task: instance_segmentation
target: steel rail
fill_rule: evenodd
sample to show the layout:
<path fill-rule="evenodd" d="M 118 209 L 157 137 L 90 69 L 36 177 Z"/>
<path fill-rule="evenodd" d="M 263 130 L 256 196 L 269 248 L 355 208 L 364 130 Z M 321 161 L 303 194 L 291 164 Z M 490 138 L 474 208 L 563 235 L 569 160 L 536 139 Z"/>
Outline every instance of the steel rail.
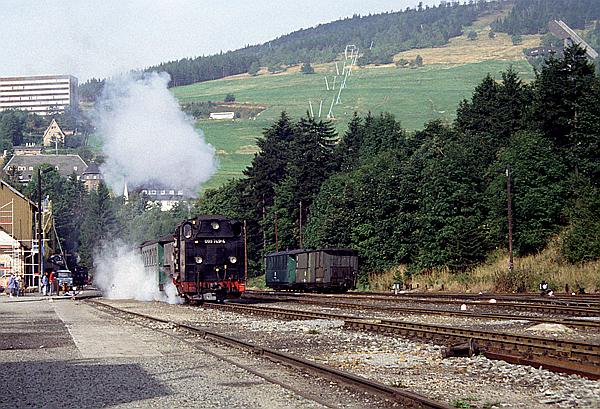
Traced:
<path fill-rule="evenodd" d="M 576 316 L 600 316 L 600 308 L 596 307 L 573 307 L 561 305 L 553 305 L 526 303 L 506 302 L 499 302 L 491 303 L 488 301 L 466 300 L 438 299 L 415 298 L 410 299 L 410 301 L 420 301 L 435 304 L 462 304 L 485 307 L 498 308 L 505 308 L 520 311 L 544 313 L 561 315 Z M 404 302 L 408 299 L 402 299 L 391 296 L 365 296 L 359 295 L 355 296 L 345 295 L 328 295 L 308 294 L 305 293 L 301 294 L 287 294 L 288 297 L 303 297 L 327 299 L 340 299 L 344 300 L 353 299 L 366 299 L 390 302 Z M 252 292 L 248 291 L 243 297 L 258 295 L 267 295 L 278 294 L 273 292 Z"/>
<path fill-rule="evenodd" d="M 243 349 L 268 358 L 274 361 L 280 362 L 302 370 L 307 370 L 318 373 L 322 376 L 360 389 L 401 404 L 406 408 L 425 409 L 452 409 L 449 405 L 435 401 L 423 395 L 393 387 L 353 374 L 320 364 L 286 353 L 252 344 L 227 335 L 221 334 L 191 325 L 119 308 L 96 300 L 89 300 L 88 302 L 116 311 L 149 320 L 164 323 L 193 333 L 216 342 Z"/>
<path fill-rule="evenodd" d="M 396 294 L 389 292 L 352 292 L 348 294 L 367 295 L 374 295 L 392 297 L 417 297 L 461 299 L 485 299 L 494 298 L 498 300 L 535 302 L 546 303 L 552 303 L 558 301 L 573 303 L 587 303 L 600 304 L 600 293 L 592 294 L 578 294 L 574 295 L 568 294 L 554 294 L 551 296 L 544 296 L 537 293 L 486 293 L 478 294 L 456 293 L 450 293 L 446 292 L 442 293 L 428 292 L 404 292 Z"/>
<path fill-rule="evenodd" d="M 444 326 L 376 319 L 358 319 L 354 317 L 338 314 L 311 312 L 234 304 L 205 304 L 206 307 L 228 310 L 236 312 L 247 312 L 296 320 L 317 319 L 321 318 L 344 321 L 344 326 L 348 328 L 395 334 L 413 338 L 454 343 L 475 340 L 484 354 L 492 358 L 500 356 L 507 356 L 507 360 L 513 362 L 517 359 L 537 367 L 541 366 L 553 371 L 576 374 L 593 379 L 600 379 L 600 345 L 590 344 L 581 342 L 556 340 L 548 338 L 509 334 L 487 331 L 463 329 Z"/>
<path fill-rule="evenodd" d="M 600 321 L 588 321 L 572 318 L 554 318 L 523 316 L 506 314 L 478 313 L 461 311 L 439 310 L 425 309 L 427 308 L 378 306 L 355 303 L 324 300 L 313 300 L 296 297 L 289 297 L 277 294 L 278 295 L 257 295 L 252 298 L 259 300 L 271 300 L 275 299 L 282 302 L 289 302 L 312 305 L 319 305 L 350 309 L 358 309 L 379 311 L 384 313 L 389 312 L 396 312 L 429 315 L 434 315 L 457 316 L 466 318 L 483 319 L 518 320 L 524 320 L 543 323 L 555 323 L 577 328 L 587 328 L 600 329 Z"/>

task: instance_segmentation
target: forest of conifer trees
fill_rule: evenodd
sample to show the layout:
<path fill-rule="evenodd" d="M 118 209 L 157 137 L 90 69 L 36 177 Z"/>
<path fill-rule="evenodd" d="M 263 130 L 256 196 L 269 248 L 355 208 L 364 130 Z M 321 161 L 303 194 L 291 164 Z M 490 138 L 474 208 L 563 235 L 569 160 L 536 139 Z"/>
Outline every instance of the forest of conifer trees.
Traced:
<path fill-rule="evenodd" d="M 518 257 L 542 251 L 552 237 L 561 235 L 563 258 L 574 264 L 600 258 L 600 209 L 598 205 L 600 174 L 600 80 L 580 48 L 567 49 L 563 59 L 550 59 L 531 85 L 524 84 L 510 68 L 498 83 L 488 76 L 481 81 L 470 99 L 461 102 L 455 123 L 431 122 L 418 132 L 407 132 L 391 114 L 355 116 L 337 145 L 332 123 L 308 118 L 293 119 L 284 113 L 264 134 L 258 145 L 261 149 L 241 180 L 235 180 L 218 190 L 208 192 L 198 208 L 201 213 L 223 213 L 249 222 L 250 256 L 254 270 L 259 271 L 262 255 L 274 249 L 276 222 L 279 248 L 298 248 L 302 237 L 304 247 L 349 247 L 359 251 L 364 272 L 383 271 L 398 264 L 406 264 L 412 272 L 442 268 L 462 273 L 482 262 L 492 250 L 507 245 L 505 168 L 512 172 L 515 250 Z M 299 218 L 304 220 L 301 232 Z"/>

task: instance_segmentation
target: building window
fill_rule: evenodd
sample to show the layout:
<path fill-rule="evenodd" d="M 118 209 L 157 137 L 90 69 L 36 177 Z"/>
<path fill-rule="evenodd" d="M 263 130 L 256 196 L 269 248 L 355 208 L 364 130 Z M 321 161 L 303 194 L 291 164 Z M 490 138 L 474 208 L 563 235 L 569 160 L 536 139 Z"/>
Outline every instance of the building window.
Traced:
<path fill-rule="evenodd" d="M 33 171 L 33 167 L 31 165 L 29 168 L 30 171 Z"/>
<path fill-rule="evenodd" d="M 161 190 L 160 193 L 162 195 L 166 195 L 166 190 Z"/>

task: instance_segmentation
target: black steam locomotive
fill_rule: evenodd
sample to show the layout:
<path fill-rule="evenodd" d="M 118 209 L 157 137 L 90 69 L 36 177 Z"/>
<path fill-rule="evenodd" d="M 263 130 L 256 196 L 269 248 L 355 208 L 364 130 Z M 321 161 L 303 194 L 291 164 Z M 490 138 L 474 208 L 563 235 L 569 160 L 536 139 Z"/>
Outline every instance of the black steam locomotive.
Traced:
<path fill-rule="evenodd" d="M 185 221 L 178 225 L 170 238 L 169 237 L 144 243 L 141 248 L 145 268 L 156 274 L 157 284 L 162 290 L 168 281 L 172 281 L 181 296 L 188 301 L 222 301 L 226 298 L 239 297 L 245 290 L 245 246 L 242 223 L 222 216 L 199 216 Z"/>

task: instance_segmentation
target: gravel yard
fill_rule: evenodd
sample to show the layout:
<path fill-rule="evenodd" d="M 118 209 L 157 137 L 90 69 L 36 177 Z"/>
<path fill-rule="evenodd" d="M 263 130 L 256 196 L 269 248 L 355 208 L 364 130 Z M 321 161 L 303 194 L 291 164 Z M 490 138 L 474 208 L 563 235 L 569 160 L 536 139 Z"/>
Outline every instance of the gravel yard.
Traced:
<path fill-rule="evenodd" d="M 224 408 L 320 408 L 324 406 L 196 348 L 190 344 L 190 340 L 178 339 L 150 328 L 145 328 L 98 310 L 82 302 L 69 300 L 49 301 L 12 302 L 5 297 L 0 297 L 0 315 L 3 319 L 0 328 L 0 381 L 3 386 L 0 408 L 103 408 L 163 408 L 167 407 Z M 323 380 L 291 371 L 287 368 L 231 349 L 227 355 L 239 364 L 244 364 L 285 383 L 289 382 L 300 391 L 313 391 L 313 395 L 333 407 L 361 408 L 385 406 L 385 402 L 356 394 Z M 138 303 L 140 308 L 180 310 L 189 314 L 194 312 L 184 307 L 149 303 Z M 223 347 L 208 346 L 213 349 L 223 352 Z M 204 342 L 192 338 L 191 343 Z"/>
<path fill-rule="evenodd" d="M 268 307 L 274 307 L 307 311 L 342 314 L 359 318 L 364 317 L 402 321 L 425 324 L 441 325 L 456 328 L 465 328 L 497 332 L 503 332 L 521 335 L 543 336 L 550 338 L 558 338 L 566 340 L 580 341 L 600 344 L 600 331 L 592 329 L 572 329 L 564 326 L 548 327 L 537 327 L 538 322 L 528 321 L 526 314 L 518 319 L 508 320 L 487 320 L 457 316 L 392 312 L 382 312 L 374 310 L 365 310 L 325 307 L 320 305 L 289 303 L 269 303 Z M 460 306 L 456 306 L 455 311 L 460 309 Z"/>
<path fill-rule="evenodd" d="M 128 301 L 107 301 L 116 306 L 170 319 L 190 323 L 247 340 L 263 346 L 275 348 L 358 374 L 396 387 L 405 388 L 460 407 L 489 408 L 600 408 L 600 382 L 550 372 L 529 367 L 513 365 L 499 361 L 491 361 L 484 357 L 442 359 L 439 346 L 417 342 L 391 336 L 345 330 L 341 328 L 342 322 L 328 320 L 284 321 L 238 314 L 200 307 L 174 306 L 158 303 L 143 303 Z M 432 323 L 431 317 L 422 317 Z"/>

